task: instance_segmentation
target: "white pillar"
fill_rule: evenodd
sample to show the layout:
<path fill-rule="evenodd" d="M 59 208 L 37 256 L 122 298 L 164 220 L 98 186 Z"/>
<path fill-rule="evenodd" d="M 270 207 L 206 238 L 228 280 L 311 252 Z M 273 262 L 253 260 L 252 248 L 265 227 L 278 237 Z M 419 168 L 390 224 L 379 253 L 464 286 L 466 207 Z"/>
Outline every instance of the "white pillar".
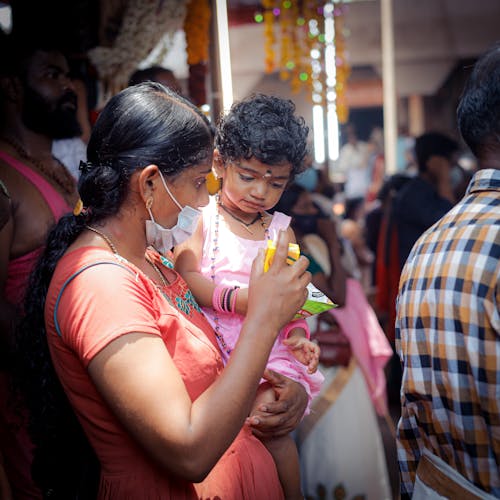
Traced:
<path fill-rule="evenodd" d="M 396 159 L 397 125 L 397 108 L 395 76 L 394 36 L 393 13 L 393 0 L 381 0 L 381 30 L 382 52 L 383 97 L 384 138 L 385 160 L 385 168 L 387 174 L 393 174 L 396 170 Z"/>
<path fill-rule="evenodd" d="M 227 4 L 226 0 L 211 0 L 211 4 L 212 10 L 210 52 L 211 100 L 211 114 L 215 122 L 218 121 L 220 113 L 228 111 L 233 101 L 233 95 L 231 61 L 229 39 L 229 31 L 227 9 Z"/>

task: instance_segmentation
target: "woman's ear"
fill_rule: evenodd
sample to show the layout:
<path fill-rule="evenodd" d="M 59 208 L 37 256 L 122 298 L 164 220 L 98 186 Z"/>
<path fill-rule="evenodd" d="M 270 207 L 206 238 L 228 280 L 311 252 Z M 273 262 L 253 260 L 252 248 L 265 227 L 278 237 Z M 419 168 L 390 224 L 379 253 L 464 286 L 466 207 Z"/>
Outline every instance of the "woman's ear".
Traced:
<path fill-rule="evenodd" d="M 152 164 L 147 166 L 141 170 L 138 176 L 138 186 L 140 194 L 144 201 L 150 198 L 156 188 L 156 184 L 159 179 L 159 170 L 157 165 Z"/>

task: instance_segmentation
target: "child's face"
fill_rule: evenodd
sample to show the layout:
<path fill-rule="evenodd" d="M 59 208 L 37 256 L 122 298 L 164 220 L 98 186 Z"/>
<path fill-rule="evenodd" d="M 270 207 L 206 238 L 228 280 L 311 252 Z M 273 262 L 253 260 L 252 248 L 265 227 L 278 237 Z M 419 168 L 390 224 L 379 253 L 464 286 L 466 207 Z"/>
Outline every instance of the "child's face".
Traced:
<path fill-rule="evenodd" d="M 291 167 L 289 163 L 278 166 L 267 165 L 254 158 L 248 160 L 244 159 L 232 162 L 228 162 L 223 167 L 220 162 L 216 168 L 217 175 L 223 179 L 221 196 L 223 203 L 246 213 L 255 213 L 271 209 L 279 200 L 285 188 L 290 177 Z"/>

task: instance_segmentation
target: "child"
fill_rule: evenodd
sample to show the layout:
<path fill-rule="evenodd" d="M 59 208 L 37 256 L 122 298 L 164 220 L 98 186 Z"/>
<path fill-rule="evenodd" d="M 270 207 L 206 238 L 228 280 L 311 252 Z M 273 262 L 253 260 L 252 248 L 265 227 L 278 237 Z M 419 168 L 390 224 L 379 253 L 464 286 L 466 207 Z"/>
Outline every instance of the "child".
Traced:
<path fill-rule="evenodd" d="M 276 211 L 272 216 L 267 211 L 277 203 L 288 183 L 303 169 L 308 131 L 303 119 L 294 115 L 295 107 L 291 101 L 272 96 L 256 95 L 233 105 L 230 111 L 221 121 L 216 132 L 213 165 L 214 174 L 222 181 L 220 191 L 203 210 L 202 219 L 194 235 L 186 242 L 175 249 L 176 267 L 186 280 L 214 329 L 226 363 L 237 341 L 247 302 L 247 289 L 251 266 L 259 248 L 266 248 L 268 239 L 276 240 L 280 229 L 290 232 L 294 241 L 293 233 L 289 225 L 290 217 Z M 303 384 L 311 400 L 319 391 L 323 377 L 317 370 L 320 348 L 308 338 L 307 322 L 297 319 L 283 329 L 270 355 L 268 367 Z M 265 444 L 274 458 L 286 499 L 304 498 L 301 492 L 298 453 L 290 435 L 266 440 Z M 275 394 L 263 378 L 257 395 L 252 415 L 265 403 L 275 400 Z"/>

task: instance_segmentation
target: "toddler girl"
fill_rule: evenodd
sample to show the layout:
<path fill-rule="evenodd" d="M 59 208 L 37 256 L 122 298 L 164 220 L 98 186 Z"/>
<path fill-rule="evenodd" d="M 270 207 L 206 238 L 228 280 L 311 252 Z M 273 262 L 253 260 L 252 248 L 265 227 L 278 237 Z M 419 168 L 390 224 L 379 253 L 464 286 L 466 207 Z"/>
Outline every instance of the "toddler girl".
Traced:
<path fill-rule="evenodd" d="M 304 167 L 308 129 L 302 118 L 294 115 L 295 107 L 291 101 L 272 96 L 256 95 L 233 105 L 230 111 L 221 121 L 216 132 L 213 170 L 216 177 L 221 180 L 221 189 L 203 210 L 202 219 L 194 235 L 186 242 L 175 249 L 177 270 L 182 274 L 216 332 L 223 358 L 227 362 L 237 341 L 247 304 L 247 290 L 251 266 L 260 248 L 266 248 L 268 239 L 276 240 L 280 231 L 288 231 L 294 242 L 293 230 L 289 227 L 290 217 L 278 212 L 271 215 L 267 212 L 278 202 L 287 185 Z M 303 384 L 311 400 L 319 391 L 323 377 L 317 370 L 320 348 L 309 339 L 307 324 L 304 320 L 295 320 L 282 330 L 270 355 L 267 367 Z M 274 458 L 286 499 L 302 498 L 298 455 L 293 439 L 288 435 L 263 441 Z M 265 408 L 265 403 L 276 399 L 274 392 L 263 378 L 257 395 L 252 415 Z"/>

